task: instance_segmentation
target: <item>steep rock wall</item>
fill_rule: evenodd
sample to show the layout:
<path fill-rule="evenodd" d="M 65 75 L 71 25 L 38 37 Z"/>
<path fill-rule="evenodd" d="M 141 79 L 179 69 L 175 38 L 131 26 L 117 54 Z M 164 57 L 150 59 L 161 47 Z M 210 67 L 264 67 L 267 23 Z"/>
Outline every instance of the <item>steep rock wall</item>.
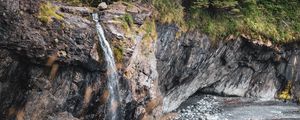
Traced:
<path fill-rule="evenodd" d="M 1 56 L 0 63 L 0 101 L 0 119 L 16 119 L 20 120 L 25 119 L 81 119 L 102 118 L 104 105 L 96 98 L 101 98 L 105 84 L 104 74 L 105 70 L 103 61 L 100 54 L 101 50 L 97 49 L 97 40 L 94 23 L 83 17 L 89 16 L 89 9 L 79 9 L 83 14 L 72 14 L 68 12 L 56 11 L 65 16 L 63 20 L 53 19 L 53 22 L 48 24 L 43 23 L 38 20 L 39 7 L 42 2 L 39 0 L 6 0 L 0 2 L 1 10 L 0 21 L 0 52 Z"/>
<path fill-rule="evenodd" d="M 296 100 L 299 97 L 296 89 L 299 85 L 299 73 L 297 69 L 299 69 L 298 57 L 299 55 L 299 44 L 297 43 L 293 46 L 290 45 L 278 47 L 267 46 L 263 44 L 259 44 L 242 37 L 229 39 L 222 41 L 217 45 L 212 45 L 207 36 L 198 31 L 192 31 L 182 34 L 180 38 L 176 38 L 177 27 L 171 26 L 165 26 L 163 25 L 157 29 L 159 34 L 157 45 L 156 55 L 157 59 L 157 67 L 159 75 L 159 83 L 161 92 L 164 96 L 163 107 L 164 112 L 169 112 L 175 109 L 185 100 L 194 93 L 198 91 L 223 95 L 250 97 L 257 97 L 267 99 L 272 99 L 277 98 L 277 94 L 287 85 L 289 79 L 293 84 L 293 96 Z"/>
<path fill-rule="evenodd" d="M 151 34 L 149 39 L 144 39 L 148 32 L 143 26 L 147 20 L 152 20 L 152 10 L 146 6 L 136 4 L 132 5 L 120 3 L 115 3 L 106 10 L 99 12 L 107 36 L 116 54 L 118 68 L 120 76 L 120 90 L 124 119 L 160 119 L 162 115 L 175 109 L 190 96 L 198 91 L 223 95 L 254 97 L 259 97 L 267 99 L 273 99 L 291 83 L 291 87 L 288 91 L 293 99 L 299 100 L 300 79 L 299 46 L 297 42 L 279 46 L 267 46 L 242 37 L 224 40 L 216 45 L 211 42 L 207 36 L 196 30 L 183 33 L 177 38 L 177 27 L 170 25 L 155 24 L 157 36 Z M 0 54 L 0 111 L 1 119 L 13 119 L 17 118 L 32 119 L 103 119 L 106 107 L 104 103 L 108 93 L 105 89 L 106 81 L 103 57 L 98 45 L 94 24 L 89 16 L 93 12 L 87 8 L 66 6 L 56 3 L 60 8 L 57 12 L 64 15 L 64 19 L 60 21 L 53 18 L 53 23 L 45 25 L 37 19 L 40 0 L 7 0 L 0 2 Z M 129 14 L 133 20 L 133 25 L 127 21 L 123 19 Z M 130 26 L 130 30 L 124 26 Z"/>

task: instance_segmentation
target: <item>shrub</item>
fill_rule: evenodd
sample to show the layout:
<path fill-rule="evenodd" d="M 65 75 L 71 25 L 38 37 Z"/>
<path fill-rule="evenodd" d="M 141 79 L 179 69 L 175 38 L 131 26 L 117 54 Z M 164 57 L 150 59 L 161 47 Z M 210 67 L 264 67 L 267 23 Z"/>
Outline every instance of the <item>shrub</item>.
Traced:
<path fill-rule="evenodd" d="M 44 23 L 48 23 L 47 24 L 52 22 L 52 18 L 54 18 L 58 20 L 62 20 L 63 18 L 63 16 L 56 13 L 56 12 L 58 9 L 58 8 L 54 6 L 49 2 L 43 2 L 45 3 L 41 3 L 38 16 L 38 19 Z"/>
<path fill-rule="evenodd" d="M 283 43 L 295 40 L 300 39 L 300 25 L 297 23 L 300 23 L 300 7 L 299 9 L 300 2 L 296 0 L 292 0 L 288 2 L 281 0 L 273 1 L 275 0 L 194 0 L 191 6 L 188 11 L 189 17 L 187 19 L 187 23 L 190 28 L 199 28 L 206 33 L 213 39 L 218 39 L 222 37 L 226 36 L 230 34 L 241 33 L 250 35 L 254 39 L 266 40 L 270 40 L 276 43 Z"/>
<path fill-rule="evenodd" d="M 182 31 L 185 31 L 186 29 L 184 18 L 184 9 L 181 5 L 181 1 L 179 0 L 153 0 L 152 3 L 158 12 L 157 11 L 156 17 L 160 22 L 168 24 L 173 23 L 174 23 L 180 27 Z"/>
<path fill-rule="evenodd" d="M 131 14 L 126 14 L 124 15 L 119 19 L 122 25 L 123 29 L 127 32 L 131 32 L 131 28 L 133 27 L 134 23 L 134 22 L 133 18 Z"/>
<path fill-rule="evenodd" d="M 127 36 L 131 36 L 132 32 L 135 28 L 134 22 L 133 18 L 131 14 L 126 13 L 126 15 L 125 13 L 122 17 L 114 19 L 119 22 L 123 29 L 126 35 Z"/>

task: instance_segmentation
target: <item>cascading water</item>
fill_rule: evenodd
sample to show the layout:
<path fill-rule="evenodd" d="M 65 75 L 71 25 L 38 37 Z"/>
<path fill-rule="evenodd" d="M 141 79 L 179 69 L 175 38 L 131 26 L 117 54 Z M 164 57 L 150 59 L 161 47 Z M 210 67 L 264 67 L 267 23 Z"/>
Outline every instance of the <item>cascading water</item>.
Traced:
<path fill-rule="evenodd" d="M 103 51 L 107 65 L 106 64 L 107 71 L 107 75 L 108 79 L 107 86 L 110 94 L 108 100 L 108 108 L 105 119 L 111 120 L 115 120 L 120 119 L 118 113 L 119 115 L 118 108 L 120 99 L 119 101 L 118 84 L 118 76 L 117 72 L 114 58 L 112 50 L 108 42 L 105 37 L 103 29 L 99 22 L 99 18 L 97 13 L 95 13 L 91 16 L 93 16 L 93 20 L 96 22 L 96 26 L 97 32 L 99 39 L 99 43 Z"/>

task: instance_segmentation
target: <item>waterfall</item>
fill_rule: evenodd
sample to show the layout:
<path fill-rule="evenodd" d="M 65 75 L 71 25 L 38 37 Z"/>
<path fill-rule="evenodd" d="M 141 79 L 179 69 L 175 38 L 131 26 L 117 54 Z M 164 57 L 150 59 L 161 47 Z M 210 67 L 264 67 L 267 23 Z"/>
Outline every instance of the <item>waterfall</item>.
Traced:
<path fill-rule="evenodd" d="M 97 32 L 99 39 L 99 43 L 103 51 L 107 65 L 106 64 L 107 71 L 107 75 L 108 79 L 107 86 L 110 94 L 108 100 L 108 108 L 105 119 L 112 120 L 117 120 L 119 116 L 118 117 L 119 112 L 118 111 L 120 100 L 119 101 L 118 82 L 118 76 L 117 72 L 114 58 L 112 50 L 104 34 L 104 31 L 102 27 L 99 22 L 99 18 L 97 13 L 95 13 L 91 16 L 93 16 L 93 20 L 96 22 L 96 26 Z"/>

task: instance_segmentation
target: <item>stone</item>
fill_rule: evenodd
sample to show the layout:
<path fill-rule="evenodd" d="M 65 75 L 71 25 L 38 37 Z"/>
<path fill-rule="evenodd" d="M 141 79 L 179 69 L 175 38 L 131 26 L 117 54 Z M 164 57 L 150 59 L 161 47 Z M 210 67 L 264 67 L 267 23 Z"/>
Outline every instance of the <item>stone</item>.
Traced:
<path fill-rule="evenodd" d="M 136 14 L 141 10 L 137 7 L 135 6 L 129 6 L 131 7 L 127 7 L 126 11 L 130 13 Z"/>
<path fill-rule="evenodd" d="M 58 51 L 57 56 L 60 57 L 66 57 L 67 55 L 66 51 Z"/>
<path fill-rule="evenodd" d="M 100 56 L 99 55 L 97 45 L 98 47 L 97 43 L 94 43 L 93 48 L 91 50 L 90 55 L 92 58 L 93 59 L 96 61 L 100 62 Z"/>
<path fill-rule="evenodd" d="M 60 41 L 57 39 L 58 38 L 54 39 L 55 43 L 58 43 Z"/>
<path fill-rule="evenodd" d="M 104 10 L 108 8 L 107 4 L 105 2 L 101 2 L 98 6 L 97 8 L 100 10 Z"/>

